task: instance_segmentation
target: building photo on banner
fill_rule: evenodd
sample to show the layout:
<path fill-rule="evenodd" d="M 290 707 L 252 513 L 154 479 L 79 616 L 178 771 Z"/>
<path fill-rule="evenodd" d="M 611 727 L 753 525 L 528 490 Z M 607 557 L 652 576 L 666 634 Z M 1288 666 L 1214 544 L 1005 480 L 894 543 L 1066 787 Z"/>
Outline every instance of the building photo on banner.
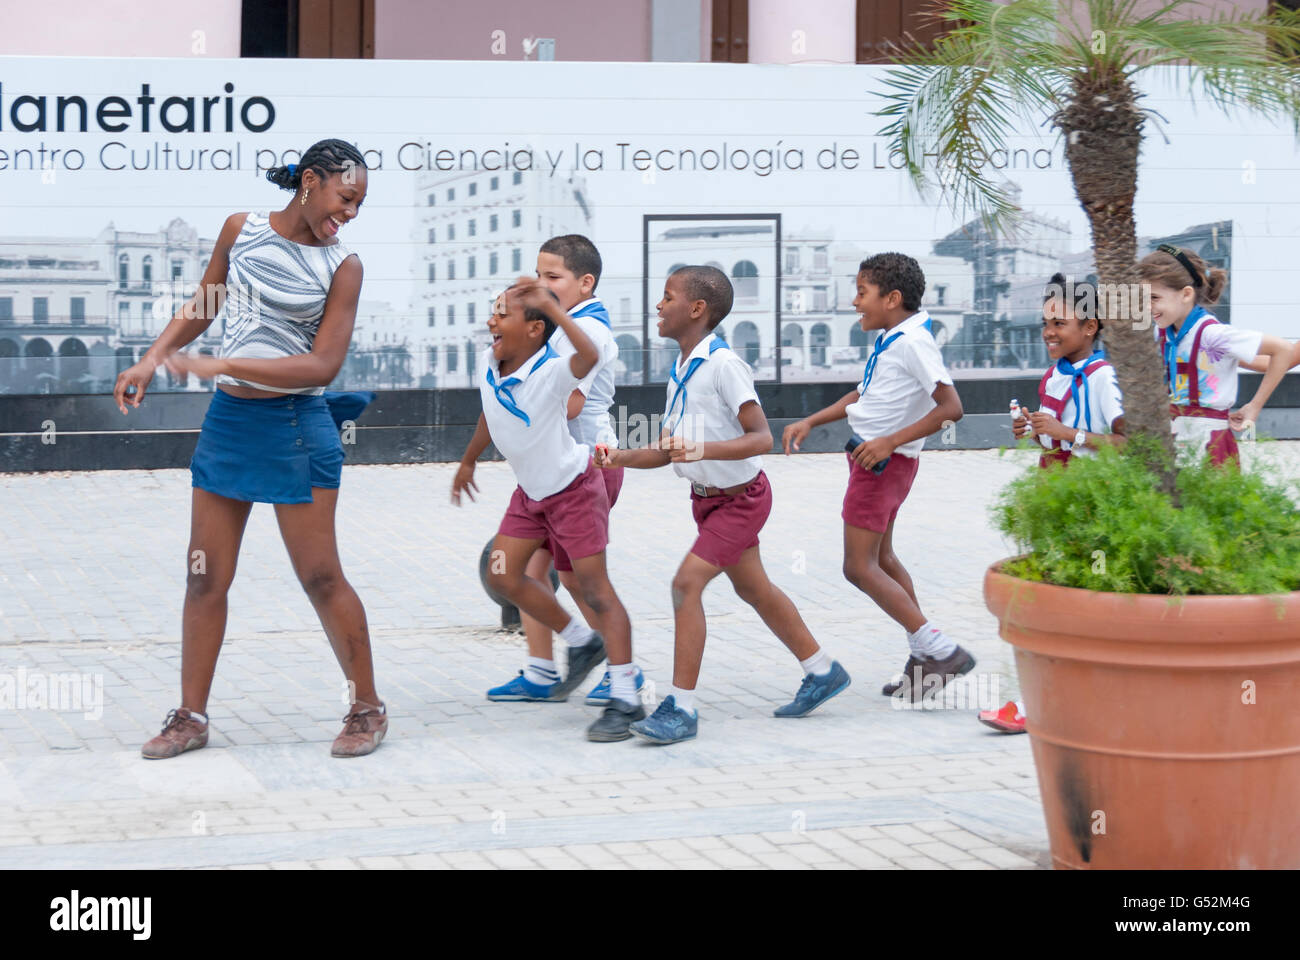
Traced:
<path fill-rule="evenodd" d="M 934 196 L 919 197 L 871 119 L 885 68 L 628 64 L 338 61 L 305 88 L 284 61 L 190 62 L 179 76 L 165 60 L 0 59 L 0 173 L 8 214 L 0 233 L 0 393 L 106 393 L 195 289 L 225 212 L 278 199 L 260 182 L 266 168 L 293 161 L 324 131 L 357 144 L 371 172 L 366 211 L 344 238 L 366 265 L 366 284 L 347 361 L 335 388 L 470 388 L 484 367 L 485 315 L 496 292 L 534 268 L 535 249 L 548 237 L 571 232 L 598 237 L 605 268 L 599 286 L 618 345 L 618 384 L 663 383 L 673 351 L 653 330 L 655 304 L 667 273 L 683 262 L 717 265 L 735 286 L 735 305 L 721 332 L 761 382 L 853 381 L 869 346 L 852 304 L 857 262 L 873 251 L 898 250 L 916 258 L 927 278 L 924 304 L 946 364 L 958 379 L 1031 373 L 1048 363 L 1039 330 L 1042 282 L 1056 271 L 1083 280 L 1096 274 L 1087 225 L 1073 193 L 1059 138 L 1041 130 L 1020 130 L 988 158 L 988 169 L 1026 211 L 1016 228 L 993 233 L 973 218 L 964 222 Z M 1137 213 L 1141 256 L 1166 243 L 1187 247 L 1233 278 L 1215 314 L 1225 323 L 1243 312 L 1253 329 L 1290 337 L 1298 334 L 1284 273 L 1300 254 L 1300 228 L 1277 199 L 1295 175 L 1279 166 L 1294 148 L 1285 124 L 1200 111 L 1182 95 L 1178 68 L 1169 68 L 1144 102 L 1162 115 L 1165 139 L 1149 139 L 1142 155 Z M 153 390 L 211 390 L 211 382 L 159 372 Z M 218 349 L 224 328 L 215 322 L 195 346 L 201 354 Z M 471 89 L 474 97 L 426 92 Z"/>
<path fill-rule="evenodd" d="M 1300 252 L 1300 159 L 1292 48 L 1217 19 L 1135 0 L 950 0 L 950 20 L 904 58 L 886 43 L 912 15 L 900 0 L 623 0 L 426 5 L 418 0 L 211 1 L 229 29 L 204 56 L 66 55 L 60 37 L 0 43 L 0 596 L 0 870 L 591 868 L 598 869 L 1255 870 L 1300 867 L 1300 513 L 1300 323 L 1292 287 Z M 1000 876 L 944 890 L 925 876 L 897 896 L 1093 928 L 1138 918 L 1152 881 L 1102 911 L 1106 878 L 1072 890 Z M 1230 96 L 1197 62 L 1191 39 L 1253 79 Z M 810 33 L 846 41 L 796 61 L 780 52 L 806 15 Z M 1110 55 L 1055 16 L 1068 7 L 1107 22 Z"/>

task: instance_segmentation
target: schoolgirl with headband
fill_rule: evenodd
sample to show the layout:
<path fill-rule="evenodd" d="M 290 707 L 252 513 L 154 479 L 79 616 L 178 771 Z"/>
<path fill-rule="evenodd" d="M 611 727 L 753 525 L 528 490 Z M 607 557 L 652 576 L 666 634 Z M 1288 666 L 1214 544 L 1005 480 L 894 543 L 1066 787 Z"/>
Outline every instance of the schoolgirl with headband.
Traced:
<path fill-rule="evenodd" d="M 1150 306 L 1154 335 L 1162 351 L 1165 382 L 1170 394 L 1170 413 L 1175 440 L 1181 449 L 1207 452 L 1215 465 L 1221 465 L 1238 456 L 1238 446 L 1232 430 L 1242 430 L 1256 419 L 1291 363 L 1291 345 L 1281 338 L 1223 323 L 1206 309 L 1218 302 L 1228 280 L 1226 270 L 1211 268 L 1194 252 L 1163 244 L 1138 263 L 1139 278 L 1150 287 Z M 1252 362 L 1259 355 L 1268 357 L 1268 365 L 1253 399 L 1234 413 L 1230 412 L 1237 399 L 1239 366 Z"/>
<path fill-rule="evenodd" d="M 120 374 L 113 394 L 122 412 L 139 406 L 159 365 L 217 382 L 192 458 L 192 521 L 182 627 L 181 702 L 166 718 L 162 731 L 142 747 L 143 757 L 163 760 L 208 743 L 207 701 L 226 627 L 227 600 L 246 523 L 254 501 L 274 504 L 279 528 L 295 571 L 316 611 L 348 683 L 350 707 L 331 751 L 335 757 L 359 757 L 374 750 L 386 734 L 389 719 L 375 688 L 367 622 L 362 604 L 341 570 L 335 534 L 335 516 L 344 452 L 323 388 L 338 375 L 351 340 L 363 274 L 360 261 L 337 236 L 358 214 L 366 196 L 367 170 L 361 153 L 346 141 L 330 139 L 312 145 L 297 164 L 268 169 L 267 180 L 294 194 L 285 209 L 268 213 L 236 213 L 227 218 L 196 294 L 179 310 L 139 363 Z M 206 329 L 221 309 L 226 326 L 219 358 L 177 353 Z"/>
<path fill-rule="evenodd" d="M 633 450 L 598 447 L 597 463 L 604 468 L 654 468 L 672 464 L 677 475 L 691 481 L 691 507 L 699 534 L 672 581 L 675 635 L 672 690 L 652 715 L 631 725 L 631 732 L 647 741 L 662 745 L 695 738 L 699 726 L 695 697 L 706 637 L 706 622 L 702 597 L 709 583 L 725 572 L 736 591 L 801 663 L 805 677 L 792 702 L 774 710 L 775 717 L 802 717 L 849 686 L 849 674 L 817 644 L 789 597 L 770 581 L 760 559 L 759 536 L 772 507 L 772 493 L 760 458 L 772 445 L 772 436 L 753 385 L 751 368 L 713 331 L 731 309 L 735 292 L 725 274 L 713 266 L 684 266 L 669 275 L 658 309 L 658 334 L 679 344 L 680 356 L 670 373 L 660 439 L 649 447 Z"/>

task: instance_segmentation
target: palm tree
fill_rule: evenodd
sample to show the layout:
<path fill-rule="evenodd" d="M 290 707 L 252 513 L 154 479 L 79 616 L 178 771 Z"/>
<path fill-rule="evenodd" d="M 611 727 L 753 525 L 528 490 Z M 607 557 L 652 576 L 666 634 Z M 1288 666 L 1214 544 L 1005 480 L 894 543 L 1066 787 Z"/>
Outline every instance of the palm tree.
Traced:
<path fill-rule="evenodd" d="M 1132 321 L 1143 310 L 1122 297 L 1137 282 L 1134 208 L 1140 147 L 1151 111 L 1142 108 L 1139 75 L 1156 67 L 1182 65 L 1181 78 L 1190 97 L 1202 99 L 1228 114 L 1241 109 L 1296 121 L 1300 116 L 1300 85 L 1295 64 L 1300 61 L 1300 14 L 1274 5 L 1271 13 L 1217 13 L 1206 19 L 1189 19 L 1194 0 L 1169 0 L 1153 12 L 1141 13 L 1142 0 L 939 0 L 931 15 L 952 28 L 927 51 L 914 43 L 897 51 L 907 60 L 886 74 L 885 106 L 878 114 L 892 120 L 881 132 L 902 156 L 917 188 L 925 189 L 933 172 L 944 195 L 954 209 L 975 211 L 988 229 L 1013 230 L 1019 212 L 1010 193 L 987 174 L 984 161 L 1016 130 L 1016 120 L 1037 125 L 1044 119 L 1064 137 L 1065 155 L 1077 197 L 1089 221 L 1100 284 L 1122 295 L 1100 309 L 1129 309 L 1105 324 L 1107 347 L 1123 390 L 1128 431 L 1157 437 L 1171 458 L 1173 449 L 1161 363 L 1148 324 Z M 928 170 L 922 165 L 927 154 L 941 159 Z M 1164 470 L 1166 487 L 1172 491 L 1173 474 Z"/>

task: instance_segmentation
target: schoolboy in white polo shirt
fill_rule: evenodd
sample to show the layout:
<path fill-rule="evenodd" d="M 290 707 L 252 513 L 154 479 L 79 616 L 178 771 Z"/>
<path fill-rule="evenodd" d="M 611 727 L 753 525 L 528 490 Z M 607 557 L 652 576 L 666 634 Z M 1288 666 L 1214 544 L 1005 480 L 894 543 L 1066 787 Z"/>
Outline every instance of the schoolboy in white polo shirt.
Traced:
<path fill-rule="evenodd" d="M 628 724 L 646 715 L 635 692 L 629 617 L 608 579 L 605 562 L 609 504 L 604 482 L 591 462 L 588 450 L 569 433 L 565 401 L 600 359 L 596 346 L 540 282 L 520 277 L 488 319 L 493 349 L 480 385 L 484 416 L 491 439 L 513 470 L 519 482 L 495 539 L 488 577 L 492 588 L 572 644 L 588 636 L 587 645 L 604 645 L 610 664 L 611 698 L 601 716 L 587 730 L 588 740 L 607 742 L 629 739 Z M 531 554 L 549 540 L 561 545 L 571 560 L 578 583 L 599 621 L 596 635 L 579 619 L 568 616 L 552 594 L 524 572 Z M 566 331 L 575 354 L 561 358 L 547 341 L 557 327 Z M 458 472 L 451 494 L 456 503 L 466 483 Z"/>
<path fill-rule="evenodd" d="M 673 689 L 651 717 L 632 723 L 631 732 L 653 743 L 664 744 L 695 738 L 699 722 L 693 699 L 707 634 L 702 595 L 708 583 L 725 572 L 736 590 L 801 662 L 806 676 L 793 701 L 775 711 L 776 717 L 802 717 L 849 686 L 850 676 L 818 646 L 790 599 L 769 580 L 760 560 L 758 535 L 771 510 L 772 495 L 760 458 L 772 445 L 771 434 L 754 390 L 751 369 L 712 331 L 729 312 L 733 301 L 732 285 L 720 269 L 704 266 L 686 266 L 670 274 L 659 309 L 658 334 L 678 343 L 682 351 L 667 383 L 667 405 L 658 443 L 638 450 L 597 449 L 597 464 L 605 468 L 654 468 L 672 463 L 676 473 L 692 482 L 692 510 L 700 534 L 672 580 L 675 627 Z"/>
<path fill-rule="evenodd" d="M 910 652 L 901 681 L 884 685 L 882 693 L 918 701 L 974 667 L 974 658 L 927 621 L 917 601 L 911 578 L 892 548 L 896 516 L 915 479 L 925 438 L 963 417 L 962 405 L 930 331 L 930 318 L 920 307 L 925 285 L 923 273 L 915 259 L 895 252 L 871 256 L 860 263 L 854 307 L 861 313 L 860 328 L 879 331 L 858 387 L 834 404 L 784 429 L 783 450 L 797 450 L 812 428 L 847 417 L 853 432 L 847 451 L 850 476 L 843 507 L 846 577 L 906 630 Z"/>
<path fill-rule="evenodd" d="M 612 363 L 619 356 L 607 309 L 594 294 L 604 266 L 596 247 L 585 235 L 569 234 L 550 238 L 542 244 L 537 257 L 537 277 L 556 297 L 561 307 L 575 320 L 596 346 L 601 358 L 567 400 L 568 427 L 575 440 L 594 451 L 596 444 L 618 445 L 609 412 L 614 397 L 615 381 Z M 603 658 L 603 648 L 598 650 L 583 643 L 568 648 L 568 675 L 561 679 L 556 668 L 552 631 L 525 612 L 521 614 L 528 654 L 523 670 L 506 682 L 488 689 L 487 699 L 499 702 L 541 701 L 562 702 Z M 552 564 L 589 625 L 599 618 L 586 606 L 564 549 L 550 540 L 530 558 L 525 574 L 548 589 Z M 463 456 L 459 471 L 469 496 L 478 489 L 472 480 L 476 461 L 491 443 L 483 416 Z M 612 512 L 622 486 L 623 470 L 601 471 Z M 604 707 L 609 699 L 610 677 L 608 671 L 586 698 L 587 705 Z M 574 352 L 562 330 L 557 330 L 548 342 L 563 358 Z M 638 671 L 633 681 L 638 690 L 643 679 Z"/>

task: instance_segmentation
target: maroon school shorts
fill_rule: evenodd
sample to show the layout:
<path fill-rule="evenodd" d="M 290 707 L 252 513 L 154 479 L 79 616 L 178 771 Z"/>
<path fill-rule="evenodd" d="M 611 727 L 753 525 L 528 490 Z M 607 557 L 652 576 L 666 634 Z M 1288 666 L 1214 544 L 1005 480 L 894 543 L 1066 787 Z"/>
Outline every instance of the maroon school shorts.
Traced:
<path fill-rule="evenodd" d="M 607 469 L 597 469 L 606 490 L 610 511 L 617 501 L 624 479 L 624 467 Z M 569 554 L 561 544 L 557 543 L 554 537 L 549 537 L 543 548 L 547 550 L 552 554 L 554 567 L 558 571 L 572 571 L 572 563 Z M 606 530 L 606 545 L 608 542 L 608 520 Z"/>
<path fill-rule="evenodd" d="M 608 544 L 609 499 L 601 472 L 590 459 L 586 470 L 563 490 L 540 500 L 530 499 L 519 486 L 515 490 L 498 531 L 500 535 L 524 539 L 538 539 L 562 547 L 566 560 L 571 557 L 582 558 L 602 552 Z"/>
<path fill-rule="evenodd" d="M 850 476 L 843 504 L 842 517 L 846 524 L 883 534 L 895 518 L 910 489 L 918 471 L 919 459 L 894 453 L 881 473 L 877 474 L 860 466 L 846 453 L 850 470 Z"/>
<path fill-rule="evenodd" d="M 716 566 L 725 568 L 736 564 L 746 550 L 759 544 L 758 534 L 769 516 L 772 505 L 772 495 L 769 483 L 764 472 L 760 471 L 740 495 L 730 496 L 702 497 L 691 491 L 692 511 L 700 533 L 690 552 Z"/>

